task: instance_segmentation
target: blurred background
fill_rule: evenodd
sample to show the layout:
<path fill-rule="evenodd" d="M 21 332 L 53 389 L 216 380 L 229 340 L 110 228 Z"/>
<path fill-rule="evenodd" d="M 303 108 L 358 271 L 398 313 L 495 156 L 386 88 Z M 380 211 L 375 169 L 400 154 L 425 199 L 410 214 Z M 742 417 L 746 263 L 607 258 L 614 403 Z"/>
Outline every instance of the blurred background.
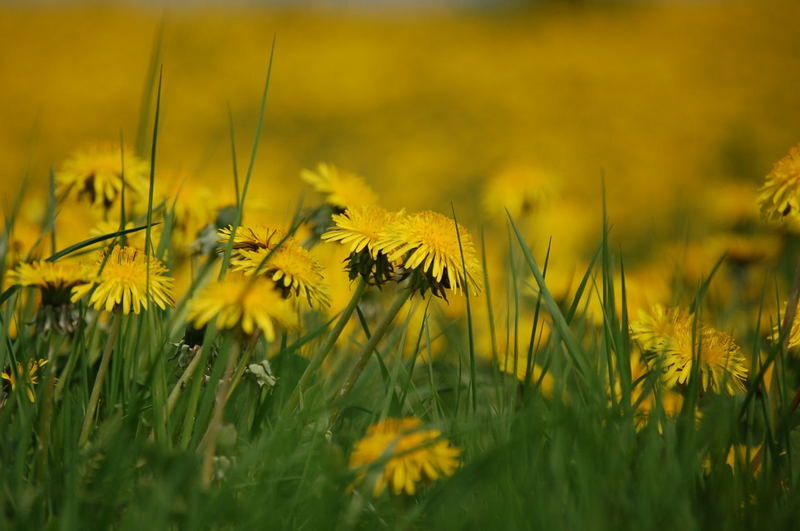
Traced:
<path fill-rule="evenodd" d="M 666 249 L 682 248 L 679 255 L 699 262 L 680 267 L 706 270 L 735 237 L 745 251 L 770 253 L 743 240 L 758 232 L 755 201 L 760 180 L 800 137 L 800 41 L 797 37 L 799 2 L 622 2 L 352 1 L 313 3 L 286 1 L 182 2 L 4 2 L 0 10 L 0 178 L 6 211 L 22 179 L 32 195 L 46 196 L 47 173 L 86 143 L 123 138 L 133 146 L 149 138 L 151 125 L 140 127 L 141 106 L 153 107 L 146 97 L 149 64 L 163 64 L 164 82 L 157 173 L 178 171 L 212 188 L 219 207 L 233 199 L 228 107 L 233 117 L 241 169 L 247 164 L 271 42 L 277 40 L 264 131 L 247 215 L 254 219 L 287 219 L 304 189 L 298 172 L 326 160 L 366 177 L 387 208 L 450 210 L 450 203 L 476 235 L 483 225 L 506 241 L 501 208 L 507 205 L 526 225 L 533 248 L 542 255 L 552 235 L 554 255 L 573 267 L 589 258 L 600 240 L 603 174 L 613 235 L 635 264 L 664 263 Z M 44 209 L 44 201 L 27 203 L 19 218 L 34 222 Z"/>

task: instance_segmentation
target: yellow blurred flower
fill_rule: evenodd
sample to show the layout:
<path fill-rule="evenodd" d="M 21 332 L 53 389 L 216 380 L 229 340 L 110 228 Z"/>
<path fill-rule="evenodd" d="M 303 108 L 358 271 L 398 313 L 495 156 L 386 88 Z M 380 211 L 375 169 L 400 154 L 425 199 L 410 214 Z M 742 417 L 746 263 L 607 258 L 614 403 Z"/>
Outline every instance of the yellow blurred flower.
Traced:
<path fill-rule="evenodd" d="M 34 360 L 36 359 L 31 359 L 28 364 L 27 367 L 20 362 L 16 363 L 16 372 L 25 390 L 28 399 L 32 402 L 36 402 L 34 387 L 39 381 L 39 370 L 49 362 L 45 359 Z M 0 378 L 8 381 L 11 387 L 12 391 L 15 391 L 19 383 L 12 369 L 8 368 L 0 374 Z"/>
<path fill-rule="evenodd" d="M 57 193 L 59 197 L 64 196 L 72 197 L 80 201 L 85 200 L 94 206 L 101 206 L 107 209 L 116 201 L 123 188 L 123 156 L 124 158 L 124 181 L 126 194 L 133 194 L 132 201 L 146 193 L 148 186 L 147 178 L 149 165 L 127 147 L 122 154 L 119 145 L 109 144 L 95 144 L 78 151 L 65 161 L 56 175 Z"/>
<path fill-rule="evenodd" d="M 329 163 L 319 163 L 315 171 L 305 169 L 301 171 L 301 178 L 326 197 L 326 202 L 342 210 L 361 205 L 377 205 L 377 196 L 364 179 L 357 175 L 343 170 Z"/>
<path fill-rule="evenodd" d="M 264 225 L 256 226 L 239 226 L 236 230 L 233 241 L 233 252 L 232 257 L 240 259 L 242 255 L 238 252 L 244 250 L 253 251 L 261 249 L 272 249 L 283 239 L 287 237 L 286 232 L 281 230 Z M 224 247 L 229 241 L 233 228 L 229 226 L 218 230 L 218 242 Z"/>
<path fill-rule="evenodd" d="M 667 385 L 674 386 L 683 385 L 687 383 L 691 374 L 695 355 L 699 356 L 700 365 L 698 369 L 701 390 L 725 391 L 731 394 L 744 388 L 748 373 L 747 362 L 739 347 L 731 336 L 700 323 L 695 324 L 692 316 L 679 308 L 666 309 L 656 304 L 649 313 L 641 312 L 639 320 L 631 323 L 631 336 L 638 341 L 643 351 L 650 354 L 652 364 L 662 371 L 662 379 Z"/>
<path fill-rule="evenodd" d="M 775 164 L 759 190 L 758 202 L 762 216 L 766 220 L 772 222 L 779 222 L 788 217 L 797 218 L 800 214 L 800 144 L 790 149 L 789 153 Z"/>
<path fill-rule="evenodd" d="M 286 328 L 293 328 L 297 326 L 297 318 L 290 305 L 276 290 L 273 283 L 262 277 L 253 278 L 234 273 L 226 276 L 223 280 L 214 282 L 205 287 L 190 303 L 187 319 L 197 328 L 203 327 L 211 320 L 216 318 L 216 325 L 222 329 L 238 329 L 249 335 L 261 331 L 269 342 L 274 340 L 276 324 Z"/>
<path fill-rule="evenodd" d="M 515 219 L 530 213 L 551 201 L 557 196 L 559 185 L 558 181 L 554 175 L 533 167 L 523 166 L 510 166 L 493 175 L 484 186 L 483 205 L 487 214 L 493 216 L 497 215 L 505 217 L 505 209 Z"/>
<path fill-rule="evenodd" d="M 374 484 L 373 491 L 374 496 L 379 496 L 388 486 L 395 495 L 403 493 L 414 495 L 420 481 L 433 481 L 453 474 L 459 465 L 460 449 L 452 446 L 448 440 L 441 438 L 441 434 L 438 430 L 421 428 L 421 420 L 411 417 L 405 418 L 390 418 L 376 423 L 368 428 L 366 436 L 356 443 L 350 458 L 350 469 L 358 469 L 382 462 L 382 469 Z M 356 482 L 361 483 L 368 474 L 369 470 L 360 470 Z"/>
<path fill-rule="evenodd" d="M 386 254 L 389 260 L 411 270 L 417 270 L 428 278 L 435 294 L 442 289 L 452 289 L 460 293 L 466 287 L 475 294 L 480 293 L 480 283 L 481 267 L 475 246 L 467 230 L 459 224 L 457 233 L 455 220 L 432 211 L 424 211 L 419 213 L 401 217 L 386 229 L 377 245 L 378 249 Z M 462 250 L 464 261 L 462 266 Z"/>
<path fill-rule="evenodd" d="M 96 265 L 99 269 L 90 281 L 73 288 L 72 301 L 76 302 L 92 291 L 88 304 L 97 310 L 110 312 L 120 308 L 123 314 L 140 313 L 142 308 L 147 309 L 150 300 L 162 309 L 173 305 L 173 279 L 167 275 L 168 271 L 165 265 L 155 257 L 145 255 L 144 251 L 131 247 L 115 247 L 109 252 L 100 252 Z"/>

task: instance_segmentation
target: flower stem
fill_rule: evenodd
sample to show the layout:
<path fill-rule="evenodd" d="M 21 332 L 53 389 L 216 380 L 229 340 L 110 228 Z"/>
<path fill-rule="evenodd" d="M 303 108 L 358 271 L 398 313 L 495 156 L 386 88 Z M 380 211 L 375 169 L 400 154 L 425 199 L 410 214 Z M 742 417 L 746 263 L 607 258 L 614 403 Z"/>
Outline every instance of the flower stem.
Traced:
<path fill-rule="evenodd" d="M 101 362 L 90 397 L 79 439 L 79 445 L 82 446 L 87 443 L 93 423 L 94 416 L 99 400 L 106 374 L 107 374 L 113 348 L 115 342 L 121 325 L 121 316 L 118 314 L 113 314 L 113 321 L 112 326 L 105 349 L 102 355 Z"/>
<path fill-rule="evenodd" d="M 228 398 L 228 390 L 230 386 L 233 372 L 237 362 L 240 348 L 238 343 L 234 343 L 227 357 L 224 375 L 216 393 L 215 402 L 215 406 L 212 417 L 207 430 L 202 439 L 198 447 L 198 452 L 202 451 L 203 459 L 202 457 L 201 479 L 203 487 L 209 487 L 213 478 L 213 459 L 216 452 L 217 439 L 222 426 L 224 409 Z"/>
<path fill-rule="evenodd" d="M 166 410 L 167 416 L 171 414 L 174 409 L 181 391 L 192 376 L 199 365 L 202 357 L 201 346 L 195 352 L 194 356 L 171 391 L 168 397 Z"/>
<path fill-rule="evenodd" d="M 333 348 L 336 342 L 340 336 L 345 326 L 350 319 L 367 287 L 367 283 L 362 276 L 360 277 L 350 300 L 332 329 L 330 331 L 323 345 L 317 350 L 303 373 L 298 381 L 289 398 L 285 407 L 284 411 L 289 412 L 293 410 L 300 404 L 302 410 L 302 392 L 312 374 L 317 371 Z"/>
<path fill-rule="evenodd" d="M 344 384 L 337 393 L 336 399 L 340 401 L 352 390 L 366 366 L 370 358 L 373 351 L 390 326 L 394 319 L 413 292 L 413 288 L 405 287 L 398 294 L 392 305 L 384 316 L 383 320 L 379 323 L 367 342 L 362 348 L 358 355 L 356 363 L 350 372 Z"/>

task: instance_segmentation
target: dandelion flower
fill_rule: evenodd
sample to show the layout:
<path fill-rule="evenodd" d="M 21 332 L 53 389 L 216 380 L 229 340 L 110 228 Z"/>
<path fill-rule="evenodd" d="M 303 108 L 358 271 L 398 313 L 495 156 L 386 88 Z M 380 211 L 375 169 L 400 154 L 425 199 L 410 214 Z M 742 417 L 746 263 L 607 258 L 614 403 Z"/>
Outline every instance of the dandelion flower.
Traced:
<path fill-rule="evenodd" d="M 679 307 L 667 308 L 657 303 L 649 311 L 639 310 L 638 320 L 631 323 L 631 337 L 636 340 L 644 351 L 657 353 L 664 350 L 667 346 L 681 330 L 687 327 L 691 330 L 692 320 L 691 316 Z"/>
<path fill-rule="evenodd" d="M 358 253 L 365 249 L 374 257 L 378 254 L 379 250 L 377 245 L 383 232 L 403 214 L 401 213 L 394 213 L 377 206 L 364 205 L 351 208 L 341 214 L 336 214 L 332 216 L 335 226 L 322 235 L 324 241 L 339 242 L 344 245 L 350 245 L 350 253 Z"/>
<path fill-rule="evenodd" d="M 157 191 L 159 200 L 163 201 L 166 212 L 172 216 L 171 236 L 178 249 L 185 250 L 196 240 L 197 235 L 205 225 L 214 222 L 217 212 L 215 194 L 206 186 L 179 175 L 173 175 L 157 181 Z"/>
<path fill-rule="evenodd" d="M 132 312 L 138 315 L 142 308 L 147 309 L 150 300 L 162 309 L 173 305 L 173 279 L 167 275 L 168 271 L 165 265 L 153 256 L 148 257 L 144 252 L 133 247 L 115 247 L 109 253 L 101 251 L 97 264 L 99 270 L 93 280 L 73 288 L 72 301 L 76 302 L 85 296 L 95 287 L 89 299 L 89 305 L 99 311 L 112 311 L 119 308 L 126 315 Z"/>
<path fill-rule="evenodd" d="M 60 170 L 56 174 L 57 194 L 65 194 L 80 200 L 86 200 L 94 206 L 102 206 L 107 209 L 116 201 L 123 189 L 123 176 L 122 167 L 124 155 L 124 182 L 127 188 L 126 193 L 131 192 L 136 196 L 142 196 L 147 189 L 148 164 L 127 148 L 122 155 L 119 147 L 112 144 L 96 144 L 75 153 L 64 162 Z"/>
<path fill-rule="evenodd" d="M 263 228 L 259 230 L 247 228 L 244 232 L 255 237 L 248 242 L 242 240 L 231 261 L 233 269 L 249 274 L 259 274 L 268 277 L 276 284 L 286 297 L 293 296 L 305 300 L 312 308 L 331 305 L 322 265 L 293 237 L 277 229 Z"/>
<path fill-rule="evenodd" d="M 347 260 L 348 264 L 347 268 L 351 280 L 359 276 L 368 279 L 372 278 L 375 284 L 380 285 L 391 277 L 393 268 L 385 254 L 381 252 L 378 246 L 381 236 L 388 227 L 402 216 L 402 212 L 396 213 L 387 211 L 377 206 L 357 206 L 349 209 L 342 214 L 333 214 L 332 219 L 336 225 L 321 236 L 324 241 L 336 242 L 350 246 L 350 254 Z"/>
<path fill-rule="evenodd" d="M 326 196 L 326 201 L 333 206 L 342 210 L 360 205 L 373 205 L 377 203 L 377 195 L 361 177 L 352 173 L 342 170 L 331 164 L 325 163 L 319 163 L 316 171 L 306 170 L 301 171 L 301 178 L 319 192 Z"/>
<path fill-rule="evenodd" d="M 701 390 L 725 391 L 731 394 L 744 388 L 748 373 L 747 364 L 744 356 L 732 337 L 711 327 L 698 323 L 695 330 L 693 319 L 683 311 L 676 309 L 665 310 L 657 305 L 651 314 L 645 316 L 631 325 L 632 335 L 639 343 L 642 349 L 651 355 L 651 360 L 662 372 L 662 379 L 669 386 L 686 385 L 692 372 L 694 358 L 699 355 L 699 365 L 698 370 Z"/>
<path fill-rule="evenodd" d="M 356 469 L 382 463 L 382 468 L 373 488 L 373 495 L 378 496 L 389 486 L 392 492 L 397 495 L 404 492 L 409 495 L 416 494 L 416 484 L 424 480 L 429 481 L 452 475 L 459 465 L 460 450 L 441 437 L 441 433 L 437 430 L 421 429 L 421 421 L 416 418 L 390 418 L 372 425 L 368 428 L 366 436 L 356 443 L 350 458 L 350 469 Z M 356 482 L 362 482 L 369 471 L 360 471 Z"/>
<path fill-rule="evenodd" d="M 401 265 L 409 270 L 415 270 L 422 273 L 434 295 L 444 295 L 444 289 L 453 289 L 460 293 L 464 288 L 468 288 L 475 294 L 479 293 L 480 287 L 479 279 L 480 265 L 475 247 L 467 230 L 459 224 L 457 233 L 456 225 L 453 219 L 432 211 L 426 211 L 419 213 L 401 217 L 389 226 L 382 235 L 376 247 L 386 254 L 389 260 Z M 462 249 L 464 262 L 462 265 Z"/>
<path fill-rule="evenodd" d="M 55 305 L 69 303 L 71 289 L 78 285 L 86 283 L 89 279 L 91 272 L 86 266 L 75 262 L 65 261 L 55 262 L 41 261 L 26 263 L 19 263 L 10 276 L 11 282 L 19 286 L 32 287 L 37 287 L 41 290 L 43 297 L 43 303 Z"/>
<path fill-rule="evenodd" d="M 788 336 L 786 339 L 787 343 L 786 344 L 787 348 L 796 352 L 800 344 L 800 315 L 796 312 Z M 782 322 L 778 322 L 773 326 L 771 335 L 769 336 L 772 343 L 777 344 L 780 340 L 780 329 L 782 325 Z M 784 303 L 783 310 L 780 315 L 783 318 L 786 314 L 788 303 Z"/>
<path fill-rule="evenodd" d="M 49 362 L 45 359 L 34 360 L 36 359 L 31 359 L 28 364 L 27 367 L 20 362 L 16 363 L 16 373 L 23 385 L 27 396 L 31 402 L 35 402 L 36 398 L 34 390 L 34 386 L 39 383 L 39 370 Z M 19 382 L 11 368 L 0 373 L 0 378 L 9 382 L 12 391 L 15 391 Z"/>
<path fill-rule="evenodd" d="M 279 229 L 261 225 L 262 226 L 239 226 L 236 230 L 233 241 L 233 258 L 241 257 L 240 251 L 255 251 L 261 249 L 272 249 L 288 235 L 285 232 Z M 233 230 L 231 226 L 218 229 L 218 243 L 227 245 Z"/>
<path fill-rule="evenodd" d="M 763 219 L 772 222 L 779 222 L 788 217 L 795 218 L 800 217 L 800 144 L 790 149 L 787 155 L 775 164 L 765 180 L 759 191 L 758 202 Z"/>
<path fill-rule="evenodd" d="M 239 329 L 249 335 L 261 331 L 269 342 L 274 340 L 276 324 L 288 329 L 297 326 L 297 318 L 290 305 L 275 289 L 273 283 L 264 277 L 253 278 L 234 273 L 226 276 L 223 280 L 212 283 L 204 289 L 190 302 L 188 319 L 197 329 L 202 327 L 216 317 L 216 325 L 222 329 Z"/>

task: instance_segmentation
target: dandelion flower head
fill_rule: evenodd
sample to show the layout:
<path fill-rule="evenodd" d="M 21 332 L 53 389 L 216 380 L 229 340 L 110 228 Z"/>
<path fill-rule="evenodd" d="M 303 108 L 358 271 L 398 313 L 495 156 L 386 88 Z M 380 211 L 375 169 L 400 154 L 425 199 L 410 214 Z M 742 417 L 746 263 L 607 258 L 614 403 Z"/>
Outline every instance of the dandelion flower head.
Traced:
<path fill-rule="evenodd" d="M 369 427 L 366 436 L 356 443 L 350 458 L 351 470 L 379 464 L 384 460 L 373 488 L 373 494 L 378 497 L 388 486 L 392 493 L 414 495 L 420 481 L 433 481 L 453 474 L 459 465 L 460 450 L 441 437 L 439 430 L 421 429 L 421 420 L 408 416 L 407 418 L 388 418 Z M 370 471 L 369 470 L 359 472 L 357 482 L 363 481 Z"/>
<path fill-rule="evenodd" d="M 123 158 L 124 160 L 124 183 L 126 187 L 126 193 L 131 193 L 135 196 L 143 196 L 147 189 L 148 164 L 126 148 L 121 154 L 120 146 L 112 144 L 95 144 L 76 152 L 64 162 L 56 175 L 57 194 L 70 196 L 78 200 L 85 200 L 94 206 L 102 206 L 108 209 L 119 197 L 123 188 Z"/>
<path fill-rule="evenodd" d="M 300 178 L 326 197 L 326 202 L 335 207 L 342 210 L 361 205 L 372 205 L 377 204 L 377 196 L 364 179 L 357 175 L 343 170 L 329 163 L 319 163 L 316 170 L 303 170 Z"/>
<path fill-rule="evenodd" d="M 97 261 L 97 270 L 92 281 L 73 287 L 72 300 L 76 302 L 91 292 L 88 305 L 99 311 L 112 311 L 119 308 L 123 314 L 138 313 L 143 309 L 147 309 L 150 300 L 163 310 L 173 305 L 173 280 L 168 274 L 168 270 L 162 262 L 153 256 L 147 256 L 145 252 L 134 247 L 122 247 L 116 246 L 109 252 L 101 252 Z"/>
<path fill-rule="evenodd" d="M 763 220 L 771 222 L 779 222 L 787 218 L 800 218 L 800 144 L 790 149 L 789 153 L 775 164 L 765 180 L 759 191 L 758 202 Z"/>
<path fill-rule="evenodd" d="M 268 341 L 273 341 L 275 337 L 276 324 L 286 328 L 293 328 L 297 326 L 297 317 L 289 302 L 276 291 L 272 282 L 263 277 L 248 277 L 241 274 L 231 273 L 222 280 L 209 284 L 190 302 L 188 320 L 197 328 L 201 328 L 215 317 L 218 328 L 240 330 L 248 335 L 256 333 L 260 330 Z"/>

